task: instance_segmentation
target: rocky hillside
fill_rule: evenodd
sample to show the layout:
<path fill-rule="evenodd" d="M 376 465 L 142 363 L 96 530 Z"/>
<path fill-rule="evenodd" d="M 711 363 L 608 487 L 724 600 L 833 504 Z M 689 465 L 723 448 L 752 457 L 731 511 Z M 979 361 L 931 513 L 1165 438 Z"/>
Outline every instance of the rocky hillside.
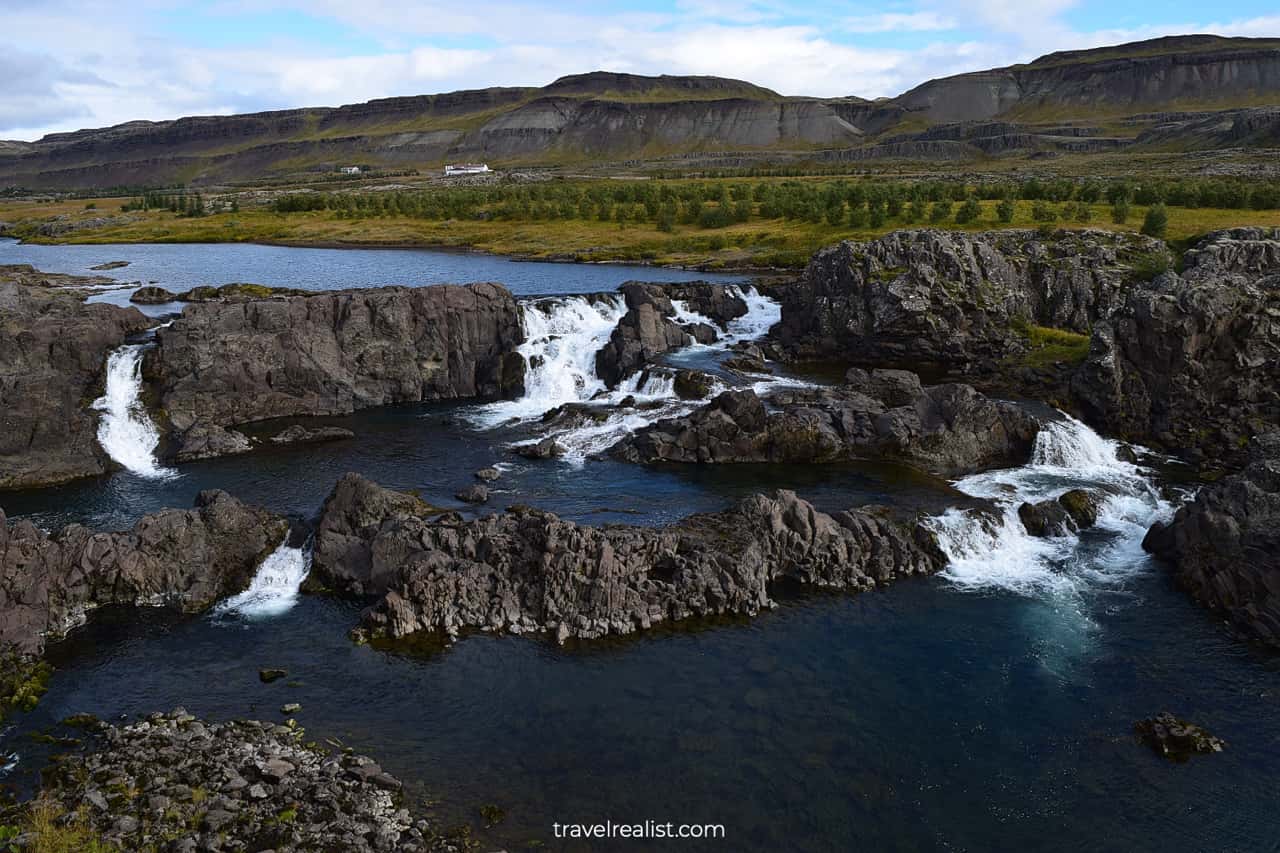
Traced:
<path fill-rule="evenodd" d="M 481 159 L 498 166 L 600 162 L 734 153 L 756 159 L 787 156 L 825 160 L 896 159 L 954 160 L 1039 151 L 1098 152 L 1133 146 L 1156 150 L 1275 145 L 1280 132 L 1280 41 L 1199 35 L 1165 38 L 1100 49 L 1050 54 L 1031 63 L 932 80 L 892 99 L 786 97 L 746 82 L 713 77 L 645 76 L 602 72 L 568 76 L 540 88 L 498 88 L 385 99 L 335 108 L 310 108 L 241 115 L 193 117 L 161 122 L 135 121 L 113 127 L 49 135 L 36 143 L 0 142 L 0 186 L 55 188 L 181 183 L 206 184 L 312 171 L 324 173 L 354 162 L 372 167 L 436 169 L 447 161 Z"/>

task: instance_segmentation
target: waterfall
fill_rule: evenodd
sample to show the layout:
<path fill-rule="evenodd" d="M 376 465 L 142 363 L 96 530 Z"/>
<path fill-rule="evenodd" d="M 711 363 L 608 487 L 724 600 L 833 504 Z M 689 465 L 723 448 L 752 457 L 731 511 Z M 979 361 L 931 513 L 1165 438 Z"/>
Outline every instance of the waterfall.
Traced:
<path fill-rule="evenodd" d="M 746 314 L 730 321 L 723 327 L 708 317 L 692 310 L 681 300 L 671 300 L 675 313 L 675 321 L 681 324 L 704 323 L 719 329 L 719 338 L 715 343 L 706 345 L 692 345 L 715 349 L 726 349 L 734 344 L 756 340 L 764 336 L 770 328 L 781 320 L 781 304 L 762 294 L 753 287 L 742 288 L 732 284 L 728 290 L 744 300 L 748 309 Z"/>
<path fill-rule="evenodd" d="M 1170 516 L 1173 506 L 1161 496 L 1144 468 L 1119 458 L 1120 445 L 1097 434 L 1081 422 L 1066 415 L 1045 425 L 1037 436 L 1031 460 L 1026 466 L 974 475 L 959 480 L 953 485 L 966 494 L 993 501 L 995 514 L 954 508 L 927 521 L 949 562 L 943 574 L 958 589 L 1001 589 L 1028 596 L 1075 595 L 1097 585 L 1113 585 L 1141 569 L 1146 562 L 1140 544 L 1152 522 Z M 1102 495 L 1096 527 L 1081 536 L 1039 538 L 1028 535 L 1018 515 L 1019 504 L 1053 499 L 1074 488 L 1088 489 Z"/>
<path fill-rule="evenodd" d="M 546 411 L 564 403 L 587 401 L 607 387 L 595 372 L 595 355 L 608 341 L 619 321 L 627 311 L 622 295 L 611 295 L 595 297 L 576 296 L 546 298 L 528 301 L 521 306 L 525 340 L 516 350 L 525 357 L 528 367 L 525 379 L 525 393 L 521 398 L 480 407 L 474 415 L 481 426 L 494 426 L 513 419 L 522 420 L 540 417 Z"/>
<path fill-rule="evenodd" d="M 154 454 L 160 439 L 159 433 L 140 400 L 142 384 L 141 369 L 142 356 L 150 344 L 128 344 L 118 348 L 108 357 L 104 395 L 93 403 L 93 408 L 102 412 L 98 432 L 98 441 L 110 458 L 138 476 L 155 479 L 174 476 L 176 472 L 159 465 Z"/>
<path fill-rule="evenodd" d="M 249 618 L 268 617 L 282 614 L 292 608 L 296 603 L 301 584 L 309 572 L 311 564 L 311 554 L 309 548 L 289 547 L 288 536 L 260 565 L 248 589 L 222 602 L 214 612 L 219 614 L 236 613 Z"/>

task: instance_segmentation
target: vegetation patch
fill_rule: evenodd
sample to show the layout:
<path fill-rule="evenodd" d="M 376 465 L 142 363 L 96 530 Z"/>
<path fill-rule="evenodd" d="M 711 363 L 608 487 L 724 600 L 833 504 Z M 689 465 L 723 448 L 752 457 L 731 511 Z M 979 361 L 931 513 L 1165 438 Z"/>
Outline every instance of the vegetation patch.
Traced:
<path fill-rule="evenodd" d="M 1027 350 L 1020 360 L 1021 365 L 1037 368 L 1047 367 L 1059 363 L 1074 365 L 1082 363 L 1088 355 L 1090 340 L 1089 335 L 1066 330 L 1029 324 L 1019 324 L 1014 329 L 1026 339 Z"/>

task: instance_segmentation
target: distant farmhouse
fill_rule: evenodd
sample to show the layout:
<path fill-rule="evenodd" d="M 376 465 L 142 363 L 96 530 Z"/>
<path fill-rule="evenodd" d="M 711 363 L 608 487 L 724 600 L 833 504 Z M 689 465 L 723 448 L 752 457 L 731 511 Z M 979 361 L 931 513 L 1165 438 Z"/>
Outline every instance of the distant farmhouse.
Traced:
<path fill-rule="evenodd" d="M 344 174 L 360 174 L 362 170 L 360 166 L 344 166 L 346 167 L 341 167 L 340 172 Z"/>
<path fill-rule="evenodd" d="M 479 174 L 488 173 L 492 171 L 487 164 L 479 163 L 462 163 L 460 164 L 450 164 L 445 166 L 444 172 L 445 176 L 453 176 Z"/>

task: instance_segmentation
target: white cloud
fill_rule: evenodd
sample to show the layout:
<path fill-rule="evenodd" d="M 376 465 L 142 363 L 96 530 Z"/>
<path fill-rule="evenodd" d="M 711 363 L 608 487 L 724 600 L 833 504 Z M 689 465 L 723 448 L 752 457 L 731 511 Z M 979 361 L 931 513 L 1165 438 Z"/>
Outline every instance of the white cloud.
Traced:
<path fill-rule="evenodd" d="M 679 0 L 669 12 L 620 11 L 606 0 L 564 0 L 554 6 L 533 0 L 461 3 L 436 0 L 220 0 L 215 8 L 233 21 L 267 11 L 318 15 L 359 36 L 357 51 L 341 43 L 307 44 L 288 33 L 270 34 L 266 46 L 228 48 L 177 42 L 166 35 L 161 23 L 181 10 L 177 0 L 139 0 L 125 4 L 103 0 L 45 0 L 41 4 L 0 0 L 4 23 L 0 51 L 0 135 L 30 139 L 50 131 L 144 119 L 350 103 L 375 98 L 501 85 L 542 85 L 561 75 L 600 69 L 647 74 L 709 74 L 744 79 L 787 94 L 893 96 L 930 78 L 1028 60 L 1054 50 L 1077 49 L 1180 32 L 1215 32 L 1231 35 L 1280 35 L 1280 16 L 1270 14 L 1209 23 L 1158 21 L 1130 29 L 1073 30 L 1066 18 L 1079 0 L 903 0 L 886 11 L 871 9 L 853 16 L 845 0 Z M 13 45 L 49 45 L 40 53 L 18 51 Z"/>
<path fill-rule="evenodd" d="M 934 12 L 915 12 L 913 13 L 884 13 L 875 15 L 850 17 L 845 19 L 841 24 L 842 29 L 855 33 L 882 33 L 898 31 L 920 32 L 925 31 L 942 31 L 954 29 L 957 25 L 956 19 Z"/>

